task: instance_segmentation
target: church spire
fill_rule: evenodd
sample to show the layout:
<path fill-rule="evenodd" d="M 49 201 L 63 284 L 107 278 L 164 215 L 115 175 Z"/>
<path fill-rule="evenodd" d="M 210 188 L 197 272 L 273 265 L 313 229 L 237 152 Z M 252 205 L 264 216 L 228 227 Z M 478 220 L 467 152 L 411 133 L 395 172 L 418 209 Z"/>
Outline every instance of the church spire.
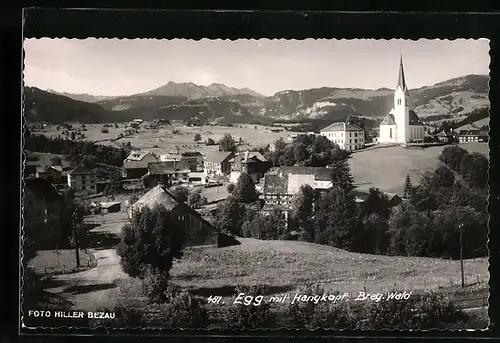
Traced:
<path fill-rule="evenodd" d="M 404 94 L 408 94 L 408 91 L 405 79 L 404 72 L 403 62 L 402 57 L 402 53 L 400 56 L 400 57 L 399 77 L 398 78 L 398 87 L 402 87 L 400 88 L 406 93 Z"/>

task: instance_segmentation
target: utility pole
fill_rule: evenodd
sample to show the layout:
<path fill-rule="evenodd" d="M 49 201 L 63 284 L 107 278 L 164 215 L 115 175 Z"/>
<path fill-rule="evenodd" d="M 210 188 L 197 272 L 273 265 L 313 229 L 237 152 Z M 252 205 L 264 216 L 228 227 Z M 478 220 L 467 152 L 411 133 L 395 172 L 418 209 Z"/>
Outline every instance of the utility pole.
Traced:
<path fill-rule="evenodd" d="M 75 248 L 76 266 L 78 268 L 80 267 L 79 248 L 78 236 L 77 229 L 77 209 L 76 207 L 73 213 L 73 221 L 72 221 L 74 241 Z"/>
<path fill-rule="evenodd" d="M 461 274 L 461 283 L 463 289 L 465 287 L 464 276 L 463 256 L 463 238 L 462 240 L 463 232 L 463 224 L 459 224 L 459 228 L 460 244 L 460 256 Z"/>

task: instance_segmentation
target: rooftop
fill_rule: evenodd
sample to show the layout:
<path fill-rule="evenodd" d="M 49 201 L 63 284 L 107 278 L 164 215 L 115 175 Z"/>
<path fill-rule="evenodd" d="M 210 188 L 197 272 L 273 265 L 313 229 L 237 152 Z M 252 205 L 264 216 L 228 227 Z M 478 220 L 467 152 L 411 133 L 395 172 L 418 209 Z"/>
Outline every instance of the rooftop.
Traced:
<path fill-rule="evenodd" d="M 362 131 L 364 130 L 354 125 L 348 124 L 344 122 L 335 122 L 324 128 L 320 130 L 320 132 L 324 132 L 341 131 Z"/>
<path fill-rule="evenodd" d="M 212 151 L 205 153 L 205 161 L 219 163 L 221 163 L 232 156 L 233 154 L 232 152 Z"/>
<path fill-rule="evenodd" d="M 132 151 L 127 157 L 126 159 L 132 161 L 141 161 L 143 158 L 151 153 L 147 151 Z"/>
<path fill-rule="evenodd" d="M 86 168 L 82 166 L 80 166 L 67 173 L 70 175 L 88 175 L 95 174 L 93 170 Z"/>

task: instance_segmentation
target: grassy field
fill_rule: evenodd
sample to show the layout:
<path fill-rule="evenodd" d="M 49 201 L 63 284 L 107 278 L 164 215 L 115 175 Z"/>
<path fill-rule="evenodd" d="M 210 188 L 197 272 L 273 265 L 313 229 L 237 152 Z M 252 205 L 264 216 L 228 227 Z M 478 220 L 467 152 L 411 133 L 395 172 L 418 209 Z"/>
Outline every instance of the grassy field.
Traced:
<path fill-rule="evenodd" d="M 464 296 L 460 287 L 460 263 L 456 261 L 429 258 L 380 256 L 347 252 L 336 248 L 309 243 L 288 241 L 262 241 L 248 238 L 240 240 L 242 245 L 223 248 L 197 247 L 185 249 L 183 258 L 175 262 L 171 271 L 172 281 L 193 294 L 205 297 L 222 295 L 225 305 L 231 304 L 237 295 L 235 286 L 268 285 L 268 291 L 265 297 L 287 294 L 293 297 L 306 283 L 319 284 L 327 294 L 342 293 L 349 293 L 349 299 L 356 297 L 360 291 L 372 292 L 409 291 L 416 293 L 428 289 L 445 291 L 450 294 Z M 487 291 L 489 278 L 487 258 L 464 260 L 465 277 L 468 296 Z M 141 285 L 139 280 L 127 280 L 120 283 L 120 294 L 125 305 L 140 306 L 144 300 L 140 293 Z"/>
<path fill-rule="evenodd" d="M 84 252 L 81 248 L 79 252 L 80 263 L 81 267 L 77 270 L 76 265 L 75 249 L 62 249 L 60 250 L 46 250 L 38 251 L 37 256 L 30 262 L 30 266 L 34 268 L 37 273 L 45 275 L 50 274 L 61 274 L 79 271 L 91 268 L 96 266 L 97 262 L 93 254 Z"/>
<path fill-rule="evenodd" d="M 203 142 L 210 138 L 217 141 L 227 133 L 231 135 L 237 140 L 241 137 L 244 142 L 254 145 L 270 144 L 282 136 L 285 140 L 289 132 L 284 132 L 278 133 L 270 131 L 268 127 L 256 125 L 244 124 L 239 124 L 232 127 L 216 126 L 189 127 L 179 124 L 173 124 L 175 125 L 162 127 L 157 130 L 145 129 L 144 125 L 139 129 L 139 133 L 125 137 L 116 142 L 101 142 L 101 144 L 106 144 L 115 145 L 120 142 L 130 142 L 132 146 L 141 149 L 147 149 L 153 152 L 158 153 L 172 150 L 177 146 L 181 151 L 195 149 L 202 152 L 217 149 L 214 146 L 208 147 L 203 144 L 198 144 L 194 142 L 194 137 L 198 132 L 201 136 Z M 96 141 L 108 140 L 116 138 L 121 133 L 125 132 L 126 123 L 120 123 L 116 129 L 112 124 L 108 129 L 110 133 L 101 133 L 102 124 L 87 124 L 85 134 L 87 140 Z M 49 126 L 39 133 L 54 137 L 58 135 L 56 126 Z M 180 133 L 173 134 L 173 130 L 178 130 Z"/>
<path fill-rule="evenodd" d="M 419 182 L 421 175 L 427 170 L 434 170 L 437 164 L 439 163 L 438 158 L 445 146 L 430 147 L 423 149 L 407 149 L 397 146 L 357 152 L 352 155 L 349 161 L 351 172 L 355 181 L 361 190 L 367 190 L 371 187 L 376 187 L 383 191 L 392 193 L 401 194 L 403 190 L 404 181 L 407 174 L 409 174 L 415 184 Z M 459 145 L 470 152 L 479 152 L 489 157 L 489 151 L 488 144 L 484 143 L 476 143 Z"/>

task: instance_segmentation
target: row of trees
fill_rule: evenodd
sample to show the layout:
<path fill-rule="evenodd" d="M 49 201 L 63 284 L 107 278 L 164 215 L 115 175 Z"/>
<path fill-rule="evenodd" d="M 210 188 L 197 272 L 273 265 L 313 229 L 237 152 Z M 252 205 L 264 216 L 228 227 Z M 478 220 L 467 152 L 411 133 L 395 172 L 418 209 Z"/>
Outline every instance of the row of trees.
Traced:
<path fill-rule="evenodd" d="M 76 141 L 58 138 L 49 138 L 43 135 L 35 135 L 26 130 L 24 135 L 25 143 L 25 150 L 66 155 L 73 163 L 78 164 L 82 163 L 84 159 L 91 161 L 117 166 L 121 166 L 125 158 L 132 148 L 129 143 L 120 148 L 95 144 L 92 142 Z"/>
<path fill-rule="evenodd" d="M 292 144 L 286 144 L 282 138 L 278 139 L 275 143 L 275 151 L 266 153 L 265 156 L 271 162 L 273 166 L 292 166 L 297 165 L 302 166 L 321 167 L 325 167 L 337 161 L 346 160 L 349 156 L 349 152 L 345 151 L 325 137 L 312 134 L 309 135 L 305 134 L 297 137 Z"/>
<path fill-rule="evenodd" d="M 218 207 L 217 226 L 236 235 L 261 239 L 298 239 L 364 253 L 433 257 L 458 258 L 460 228 L 463 235 L 463 253 L 465 257 L 486 256 L 487 224 L 487 189 L 485 185 L 487 174 L 487 159 L 478 153 L 464 154 L 461 148 L 451 147 L 443 150 L 439 160 L 445 161 L 458 159 L 450 157 L 453 151 L 463 154 L 460 172 L 456 173 L 446 165 L 441 165 L 433 172 L 425 173 L 417 186 L 413 186 L 409 174 L 405 181 L 405 201 L 398 205 L 392 204 L 388 196 L 373 187 L 360 205 L 356 200 L 354 183 L 347 158 L 331 161 L 329 167 L 333 187 L 325 192 L 317 192 L 308 185 L 303 185 L 293 199 L 291 209 L 286 217 L 281 208 L 276 208 L 267 215 L 260 213 L 253 205 L 257 198 L 255 187 L 249 176 L 242 174 L 230 197 Z"/>

